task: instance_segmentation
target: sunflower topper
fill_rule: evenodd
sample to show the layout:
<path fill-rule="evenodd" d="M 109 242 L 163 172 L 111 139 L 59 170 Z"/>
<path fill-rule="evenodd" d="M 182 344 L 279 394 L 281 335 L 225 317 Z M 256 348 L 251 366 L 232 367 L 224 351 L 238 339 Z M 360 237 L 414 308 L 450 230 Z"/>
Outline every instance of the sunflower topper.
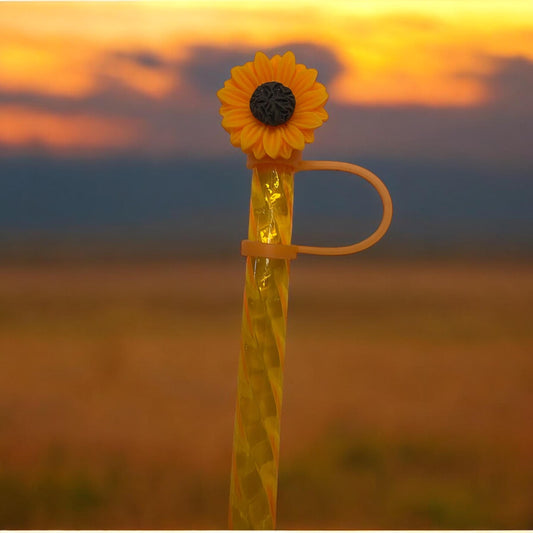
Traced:
<path fill-rule="evenodd" d="M 222 105 L 219 111 L 223 117 L 222 126 L 230 135 L 231 143 L 259 160 L 267 156 L 273 159 L 290 159 L 295 150 L 301 152 L 306 144 L 314 141 L 314 130 L 320 126 L 329 118 L 324 108 L 328 95 L 324 86 L 316 81 L 317 71 L 296 63 L 294 54 L 289 51 L 282 56 L 276 54 L 271 60 L 263 52 L 257 52 L 254 61 L 231 69 L 231 77 L 217 93 Z"/>
<path fill-rule="evenodd" d="M 280 416 L 282 404 L 290 261 L 299 253 L 326 255 L 341 255 L 359 252 L 376 243 L 388 229 L 392 214 L 392 205 L 388 191 L 380 179 L 367 169 L 348 163 L 332 161 L 308 161 L 301 158 L 303 147 L 314 140 L 314 130 L 329 118 L 323 107 L 328 98 L 325 87 L 316 81 L 317 71 L 296 63 L 292 52 L 270 58 L 258 51 L 253 62 L 232 68 L 231 77 L 217 94 L 221 102 L 222 125 L 230 134 L 231 143 L 248 154 L 247 167 L 252 170 L 248 239 L 241 242 L 241 253 L 246 256 L 246 270 L 233 444 L 229 515 L 229 526 L 236 529 L 271 529 L 275 528 L 280 436 Z M 294 174 L 307 170 L 336 170 L 360 176 L 375 187 L 383 202 L 383 219 L 374 233 L 362 241 L 348 246 L 334 247 L 318 247 L 295 245 L 291 243 L 293 216 Z"/>

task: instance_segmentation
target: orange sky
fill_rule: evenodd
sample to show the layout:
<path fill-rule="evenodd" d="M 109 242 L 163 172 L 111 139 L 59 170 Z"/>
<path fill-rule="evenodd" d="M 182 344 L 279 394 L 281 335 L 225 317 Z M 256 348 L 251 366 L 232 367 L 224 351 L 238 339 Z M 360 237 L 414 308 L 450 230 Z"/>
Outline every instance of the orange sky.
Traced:
<path fill-rule="evenodd" d="M 533 61 L 533 1 L 454 0 L 422 1 L 418 0 L 357 2 L 349 0 L 270 2 L 193 0 L 195 1 L 119 3 L 0 3 L 0 91 L 54 96 L 66 99 L 83 99 L 97 93 L 103 79 L 117 79 L 125 86 L 155 101 L 164 98 L 180 86 L 180 73 L 116 60 L 108 53 L 146 51 L 177 64 L 187 59 L 193 46 L 207 46 L 225 49 L 267 49 L 287 43 L 312 43 L 331 49 L 343 70 L 327 87 L 333 101 L 348 105 L 356 104 L 384 106 L 414 104 L 436 107 L 476 106 L 485 103 L 489 97 L 484 80 L 494 69 L 497 58 L 522 57 Z M 50 110 L 0 103 L 0 144 L 23 145 L 37 141 L 47 146 L 60 148 L 87 143 L 104 148 L 127 145 L 138 133 L 118 133 L 120 124 L 115 118 L 63 113 L 60 118 Z M 84 135 L 74 133 L 81 128 Z"/>

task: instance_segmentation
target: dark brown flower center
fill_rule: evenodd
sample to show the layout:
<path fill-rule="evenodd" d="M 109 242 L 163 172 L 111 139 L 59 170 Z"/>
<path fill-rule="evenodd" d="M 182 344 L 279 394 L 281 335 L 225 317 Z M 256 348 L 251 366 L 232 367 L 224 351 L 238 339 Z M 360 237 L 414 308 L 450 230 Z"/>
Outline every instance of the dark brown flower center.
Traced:
<path fill-rule="evenodd" d="M 250 100 L 250 109 L 254 117 L 258 120 L 269 126 L 278 126 L 284 124 L 292 117 L 296 105 L 296 101 L 291 89 L 278 82 L 267 82 L 257 87 Z"/>

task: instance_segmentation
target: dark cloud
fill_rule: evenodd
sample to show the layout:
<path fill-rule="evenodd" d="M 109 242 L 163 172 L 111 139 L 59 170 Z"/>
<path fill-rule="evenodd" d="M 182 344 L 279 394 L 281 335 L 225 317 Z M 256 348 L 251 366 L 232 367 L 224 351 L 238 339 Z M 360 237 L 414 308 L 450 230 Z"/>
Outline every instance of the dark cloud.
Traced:
<path fill-rule="evenodd" d="M 117 116 L 135 116 L 149 112 L 159 105 L 153 99 L 126 86 L 116 79 L 105 77 L 98 89 L 89 95 L 80 97 L 76 96 L 69 97 L 61 95 L 53 95 L 29 92 L 0 91 L 0 104 L 8 104 L 19 105 L 25 108 L 66 115 L 79 113 L 101 115 L 111 118 Z"/>
<path fill-rule="evenodd" d="M 309 43 L 290 43 L 284 46 L 271 49 L 267 52 L 267 55 L 282 54 L 291 49 L 295 54 L 297 62 L 305 65 L 309 68 L 315 68 L 319 73 L 319 81 L 327 86 L 342 70 L 342 65 L 334 53 L 331 48 Z"/>
<path fill-rule="evenodd" d="M 237 65 L 241 65 L 253 59 L 253 50 L 247 51 L 232 49 L 225 49 L 203 46 L 195 46 L 190 49 L 190 54 L 186 62 L 180 64 L 180 70 L 181 76 L 197 90 L 203 93 L 214 94 L 224 83 L 230 76 L 231 68 Z"/>
<path fill-rule="evenodd" d="M 367 155 L 391 155 L 397 157 L 469 160 L 477 164 L 499 163 L 525 166 L 533 164 L 531 145 L 533 135 L 533 62 L 521 57 L 493 59 L 497 68 L 489 75 L 478 79 L 485 86 L 490 97 L 488 103 L 466 107 L 386 106 L 344 106 L 330 102 L 327 107 L 331 118 L 317 135 L 324 151 L 344 153 L 352 146 L 354 154 Z"/>
<path fill-rule="evenodd" d="M 316 134 L 320 157 L 343 156 L 350 153 L 355 157 L 367 156 L 376 157 L 396 157 L 400 158 L 467 161 L 484 166 L 495 164 L 531 165 L 533 161 L 531 142 L 533 135 L 533 113 L 531 108 L 524 109 L 522 114 L 511 113 L 505 107 L 492 105 L 469 108 L 446 108 L 415 106 L 394 107 L 370 106 L 342 106 L 331 102 L 327 107 L 330 119 Z"/>
<path fill-rule="evenodd" d="M 150 51 L 143 51 L 127 52 L 121 51 L 113 54 L 115 58 L 131 61 L 143 67 L 154 69 L 158 69 L 167 66 L 167 61 Z"/>
<path fill-rule="evenodd" d="M 514 57 L 510 58 L 499 58 L 495 61 L 497 65 L 496 70 L 485 79 L 489 89 L 493 102 L 498 105 L 512 107 L 519 107 L 528 106 L 530 110 L 533 106 L 533 62 L 523 57 Z"/>
<path fill-rule="evenodd" d="M 191 85 L 201 92 L 212 94 L 214 89 L 221 88 L 226 80 L 231 76 L 231 68 L 237 65 L 241 65 L 253 60 L 256 52 L 255 48 L 249 50 L 198 46 L 190 49 L 190 55 L 187 61 L 180 66 L 180 72 Z M 319 80 L 326 85 L 341 71 L 342 66 L 331 49 L 311 43 L 289 43 L 275 48 L 267 48 L 262 50 L 267 56 L 271 57 L 276 54 L 281 55 L 290 50 L 294 52 L 298 63 L 302 63 L 309 67 L 316 68 L 319 72 Z"/>

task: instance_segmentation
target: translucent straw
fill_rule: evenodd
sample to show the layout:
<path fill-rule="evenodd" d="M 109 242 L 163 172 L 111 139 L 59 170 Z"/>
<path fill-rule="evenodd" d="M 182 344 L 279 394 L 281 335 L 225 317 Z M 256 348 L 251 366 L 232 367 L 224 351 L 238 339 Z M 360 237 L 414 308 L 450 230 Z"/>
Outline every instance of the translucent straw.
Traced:
<path fill-rule="evenodd" d="M 230 496 L 229 527 L 235 529 L 271 529 L 275 528 L 279 459 L 280 426 L 288 299 L 289 270 L 290 260 L 258 257 L 247 257 L 245 286 L 243 306 L 241 348 L 239 362 L 237 400 L 234 433 Z M 292 229 L 294 172 L 290 166 L 265 164 L 253 169 L 249 226 L 249 239 L 271 244 L 290 244 Z"/>

